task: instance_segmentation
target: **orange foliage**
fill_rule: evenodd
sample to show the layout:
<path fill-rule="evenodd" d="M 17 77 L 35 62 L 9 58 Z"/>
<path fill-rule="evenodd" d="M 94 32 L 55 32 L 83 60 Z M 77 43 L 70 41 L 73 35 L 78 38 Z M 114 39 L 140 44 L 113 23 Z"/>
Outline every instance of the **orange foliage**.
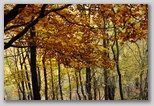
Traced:
<path fill-rule="evenodd" d="M 108 33 L 113 32 L 113 25 L 115 25 L 118 32 L 117 40 L 119 39 L 122 45 L 126 41 L 135 42 L 141 39 L 147 39 L 148 27 L 148 7 L 146 4 L 140 5 L 142 4 L 106 4 L 72 5 L 57 12 L 56 9 L 64 5 L 55 5 L 51 4 L 46 7 L 44 14 L 50 11 L 55 9 L 55 11 L 51 11 L 49 14 L 44 17 L 39 19 L 38 23 L 35 26 L 35 31 L 37 35 L 33 41 L 35 42 L 38 49 L 38 55 L 43 55 L 44 51 L 46 51 L 46 58 L 52 57 L 56 58 L 59 63 L 63 64 L 68 67 L 73 67 L 77 70 L 81 69 L 85 67 L 103 67 L 105 66 L 109 68 L 113 68 L 113 61 L 105 55 L 103 55 L 104 51 L 108 53 L 107 49 L 112 45 L 108 44 L 103 48 L 102 40 L 108 40 L 112 42 L 114 39 L 110 33 L 108 37 L 106 31 L 109 30 Z M 9 23 L 5 28 L 6 29 L 14 25 L 18 25 L 33 21 L 39 14 L 41 10 L 42 4 L 37 4 L 33 5 L 27 5 L 22 12 Z M 12 38 L 11 35 L 16 37 L 16 33 L 20 33 L 23 28 L 25 28 L 27 24 L 21 27 L 17 27 L 9 30 L 5 32 L 5 38 L 10 38 L 4 41 L 7 42 Z M 28 45 L 32 41 L 29 37 L 29 31 L 25 35 L 20 38 L 20 40 L 16 41 L 17 46 L 24 46 Z M 5 9 L 5 15 L 10 10 Z"/>

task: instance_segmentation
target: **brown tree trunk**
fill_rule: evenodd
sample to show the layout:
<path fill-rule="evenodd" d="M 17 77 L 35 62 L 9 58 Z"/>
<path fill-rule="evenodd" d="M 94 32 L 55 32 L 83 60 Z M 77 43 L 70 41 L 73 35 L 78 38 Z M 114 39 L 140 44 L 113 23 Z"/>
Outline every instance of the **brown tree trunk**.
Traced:
<path fill-rule="evenodd" d="M 30 82 L 29 84 L 28 82 L 27 84 L 29 92 L 29 98 L 32 99 L 33 99 L 32 91 L 31 86 Z M 29 83 L 30 81 L 29 76 L 27 71 L 26 72 L 26 78 Z M 25 66 L 25 70 L 27 70 L 27 67 L 25 64 L 24 68 Z"/>
<path fill-rule="evenodd" d="M 105 100 L 108 100 L 108 73 L 106 68 L 104 66 L 104 85 L 105 83 L 104 94 Z"/>
<path fill-rule="evenodd" d="M 108 87 L 109 87 L 108 84 L 108 71 L 106 67 L 105 66 L 103 72 L 104 70 L 104 85 L 105 83 L 104 94 L 105 100 L 108 100 L 109 99 L 108 95 L 109 96 L 108 92 L 109 94 Z M 109 40 L 105 39 L 108 38 L 108 34 L 104 31 L 103 38 L 104 36 L 103 43 L 103 47 L 106 48 L 106 45 L 109 44 Z M 109 59 L 109 53 L 108 53 L 105 51 L 104 50 L 103 56 L 107 56 Z M 103 19 L 103 25 L 105 29 L 106 27 L 106 21 L 104 17 Z M 103 15 L 104 15 L 104 14 L 103 13 Z"/>
<path fill-rule="evenodd" d="M 61 70 L 59 62 L 58 64 L 58 75 L 59 81 L 58 79 L 59 83 L 59 89 L 61 100 L 63 100 L 62 85 L 61 84 Z"/>
<path fill-rule="evenodd" d="M 39 91 L 40 91 L 38 83 L 37 73 L 36 68 L 36 45 L 34 40 L 33 39 L 34 35 L 35 37 L 35 31 L 34 33 L 35 28 L 33 26 L 30 30 L 30 36 L 33 41 L 30 46 L 30 66 L 31 74 L 32 84 L 33 92 L 34 100 L 40 100 L 41 99 Z"/>
<path fill-rule="evenodd" d="M 25 60 L 24 57 L 22 47 L 21 50 L 21 55 L 19 57 L 20 69 L 23 70 L 23 64 Z M 25 88 L 25 84 L 23 80 L 22 79 L 21 84 L 22 88 L 23 100 L 26 100 Z M 21 72 L 21 77 L 24 78 L 24 72 Z M 20 53 L 20 52 L 18 48 L 17 51 L 19 55 Z M 22 59 L 22 58 L 23 58 L 24 59 Z M 23 63 L 22 61 L 23 60 Z"/>
<path fill-rule="evenodd" d="M 50 58 L 50 65 L 51 77 L 52 89 L 52 100 L 55 100 L 55 96 L 54 83 L 53 75 L 52 62 Z"/>
<path fill-rule="evenodd" d="M 46 54 L 46 52 L 45 52 L 42 60 L 44 73 L 44 77 L 45 87 L 45 100 L 48 100 L 48 93 L 47 80 L 47 76 L 45 63 L 45 57 L 44 57 Z"/>
<path fill-rule="evenodd" d="M 94 100 L 97 100 L 97 81 L 94 75 L 93 82 L 93 88 L 94 96 Z"/>
<path fill-rule="evenodd" d="M 115 24 L 114 26 L 114 36 L 115 40 L 113 46 L 112 45 L 112 50 L 115 62 L 116 62 L 116 69 L 118 74 L 119 80 L 119 89 L 121 100 L 124 100 L 122 86 L 122 79 L 120 78 L 122 78 L 119 66 L 119 49 L 118 40 L 116 38 L 117 34 Z M 113 48 L 113 47 L 115 43 L 116 47 L 116 55 Z"/>
<path fill-rule="evenodd" d="M 140 76 L 140 92 L 139 97 L 141 101 L 143 98 L 143 88 L 142 90 L 143 84 L 142 85 L 143 81 L 143 71 L 141 71 Z"/>
<path fill-rule="evenodd" d="M 81 97 L 79 93 L 79 85 L 77 73 L 75 72 L 76 85 L 76 89 L 78 90 L 76 90 L 79 100 L 81 100 Z"/>
<path fill-rule="evenodd" d="M 67 73 L 69 84 L 69 97 L 71 101 L 72 99 L 72 93 L 71 80 L 70 75 L 67 69 Z"/>
<path fill-rule="evenodd" d="M 147 100 L 148 100 L 148 70 L 146 74 L 145 80 L 144 93 L 144 98 L 142 99 Z"/>
<path fill-rule="evenodd" d="M 86 99 L 86 94 L 85 96 L 83 85 L 81 77 L 81 72 L 79 70 L 79 78 L 81 87 L 81 91 L 84 98 L 85 101 Z"/>
<path fill-rule="evenodd" d="M 110 100 L 114 100 L 115 92 L 115 88 L 116 84 L 115 81 L 115 77 L 113 77 L 109 79 L 108 91 L 108 95 L 110 96 L 108 96 Z"/>
<path fill-rule="evenodd" d="M 88 100 L 92 100 L 91 86 L 91 70 L 89 66 L 87 69 L 86 67 L 86 90 L 88 98 Z"/>

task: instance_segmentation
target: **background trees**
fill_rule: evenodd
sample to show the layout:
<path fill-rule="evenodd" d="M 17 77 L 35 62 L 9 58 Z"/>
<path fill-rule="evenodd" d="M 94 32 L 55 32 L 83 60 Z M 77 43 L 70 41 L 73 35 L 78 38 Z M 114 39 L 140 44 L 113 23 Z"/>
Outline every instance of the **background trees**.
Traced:
<path fill-rule="evenodd" d="M 32 4 L 20 5 L 6 4 L 4 7 L 4 48 L 5 52 L 4 56 L 5 76 L 4 82 L 5 86 L 5 100 L 11 100 L 15 99 L 24 100 L 52 100 L 98 100 L 139 99 L 141 100 L 148 99 L 148 54 L 147 42 L 148 36 L 148 6 L 145 4 L 89 4 L 78 4 L 74 5 L 70 4 Z"/>

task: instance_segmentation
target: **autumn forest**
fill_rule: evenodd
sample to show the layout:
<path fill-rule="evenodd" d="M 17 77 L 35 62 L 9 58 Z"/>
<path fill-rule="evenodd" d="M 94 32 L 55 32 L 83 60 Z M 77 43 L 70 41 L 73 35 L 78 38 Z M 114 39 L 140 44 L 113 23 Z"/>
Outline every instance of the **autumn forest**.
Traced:
<path fill-rule="evenodd" d="M 148 100 L 148 4 L 4 4 L 4 100 Z"/>

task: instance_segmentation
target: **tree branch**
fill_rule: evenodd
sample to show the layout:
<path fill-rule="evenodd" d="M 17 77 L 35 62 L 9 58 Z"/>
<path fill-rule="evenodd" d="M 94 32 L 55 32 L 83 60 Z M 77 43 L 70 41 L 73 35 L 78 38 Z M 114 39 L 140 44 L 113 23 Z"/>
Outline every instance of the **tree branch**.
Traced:
<path fill-rule="evenodd" d="M 59 8 L 53 9 L 52 10 L 45 13 L 45 8 L 47 4 L 44 4 L 41 9 L 40 15 L 32 22 L 25 27 L 19 34 L 14 37 L 7 43 L 5 43 L 4 49 L 6 49 L 10 47 L 14 42 L 25 34 L 29 29 L 31 27 L 38 23 L 40 17 L 41 18 L 42 18 L 47 15 L 51 12 L 59 11 L 69 6 L 70 5 L 72 4 L 69 4 Z"/>
<path fill-rule="evenodd" d="M 60 16 L 69 23 L 71 24 L 75 24 L 75 25 L 83 27 L 87 27 L 91 29 L 106 29 L 113 28 L 115 27 L 110 27 L 102 28 L 96 27 L 98 28 L 93 27 L 93 26 L 81 24 L 76 22 L 73 22 L 68 19 L 67 18 L 67 17 L 63 15 L 56 11 L 55 12 L 56 14 Z"/>
<path fill-rule="evenodd" d="M 30 21 L 19 25 L 14 25 L 9 27 L 5 29 L 4 28 L 4 32 L 5 32 L 13 28 L 15 28 L 27 25 L 31 22 L 33 22 L 31 21 L 35 18 L 33 17 Z"/>
<path fill-rule="evenodd" d="M 39 18 L 43 18 L 44 16 L 44 12 L 46 5 L 47 4 L 44 4 L 41 9 L 41 12 L 39 16 L 32 22 L 25 27 L 26 28 L 22 30 L 19 34 L 12 38 L 9 42 L 5 44 L 4 49 L 6 49 L 10 47 L 13 43 L 14 42 L 25 34 L 29 29 L 29 28 L 33 26 L 37 23 L 38 23 L 39 19 Z"/>
<path fill-rule="evenodd" d="M 4 15 L 4 27 L 13 19 L 18 15 L 21 11 L 18 10 L 21 9 L 25 8 L 26 4 L 19 4 L 15 6 L 9 13 Z"/>

